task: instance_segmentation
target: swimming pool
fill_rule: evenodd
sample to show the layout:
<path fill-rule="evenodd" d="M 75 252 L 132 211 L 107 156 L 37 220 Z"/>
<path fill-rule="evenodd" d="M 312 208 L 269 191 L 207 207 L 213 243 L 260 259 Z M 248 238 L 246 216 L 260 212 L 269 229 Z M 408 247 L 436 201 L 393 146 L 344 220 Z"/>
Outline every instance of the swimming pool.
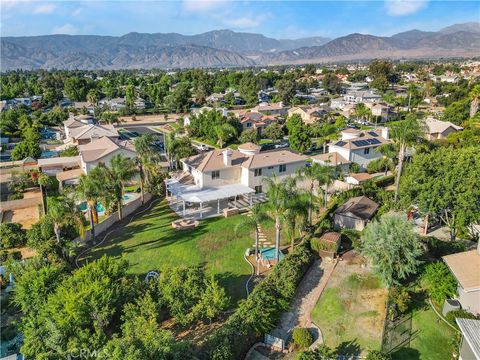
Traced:
<path fill-rule="evenodd" d="M 50 150 L 46 150 L 41 152 L 41 158 L 50 158 L 57 157 L 58 155 L 58 151 Z"/>
<path fill-rule="evenodd" d="M 271 260 L 276 260 L 275 252 L 275 248 L 265 248 L 260 250 L 260 253 L 262 260 L 270 261 Z M 281 260 L 285 257 L 283 253 L 280 250 L 279 255 L 279 259 Z"/>
<path fill-rule="evenodd" d="M 79 206 L 79 207 L 82 212 L 86 212 L 88 210 L 88 206 L 86 202 L 82 202 Z M 96 209 L 98 213 L 106 212 L 105 211 L 105 209 L 102 204 L 98 203 L 97 202 Z"/>

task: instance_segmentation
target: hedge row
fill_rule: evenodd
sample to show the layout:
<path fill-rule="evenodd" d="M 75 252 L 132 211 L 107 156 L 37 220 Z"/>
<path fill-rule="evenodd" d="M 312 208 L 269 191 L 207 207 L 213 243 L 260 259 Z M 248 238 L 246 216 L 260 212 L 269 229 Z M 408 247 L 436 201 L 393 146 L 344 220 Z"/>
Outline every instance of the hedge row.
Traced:
<path fill-rule="evenodd" d="M 258 284 L 248 298 L 242 301 L 235 313 L 230 316 L 222 327 L 215 330 L 207 339 L 203 347 L 203 356 L 207 359 L 218 360 L 237 359 L 242 358 L 248 350 L 262 334 L 269 332 L 276 326 L 282 313 L 288 310 L 289 304 L 295 293 L 298 284 L 314 259 L 313 254 L 307 242 L 299 245 L 293 252 L 288 255 L 272 270 L 271 274 Z"/>

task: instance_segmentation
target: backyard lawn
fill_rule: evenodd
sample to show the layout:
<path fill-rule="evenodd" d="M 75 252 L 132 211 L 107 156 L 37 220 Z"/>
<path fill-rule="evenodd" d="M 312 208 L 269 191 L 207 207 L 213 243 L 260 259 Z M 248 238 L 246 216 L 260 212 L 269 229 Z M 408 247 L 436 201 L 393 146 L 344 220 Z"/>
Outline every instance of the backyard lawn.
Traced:
<path fill-rule="evenodd" d="M 433 310 L 424 302 L 418 309 L 413 310 L 412 327 L 412 339 L 410 344 L 392 353 L 392 360 L 415 360 L 420 359 L 425 360 L 452 359 L 452 340 L 454 336 L 454 330 L 447 325 L 442 321 L 437 321 L 437 317 Z"/>
<path fill-rule="evenodd" d="M 174 230 L 171 226 L 171 222 L 179 217 L 171 211 L 166 201 L 162 201 L 145 214 L 140 216 L 127 226 L 117 231 L 104 244 L 88 253 L 85 259 L 90 261 L 99 258 L 105 254 L 116 257 L 125 256 L 130 265 L 130 273 L 144 277 L 149 270 L 165 271 L 171 267 L 204 264 L 209 272 L 216 275 L 234 302 L 245 296 L 245 283 L 251 273 L 251 269 L 244 259 L 243 255 L 247 247 L 252 247 L 254 242 L 253 231 L 247 227 L 242 227 L 236 235 L 234 230 L 235 226 L 244 219 L 244 215 L 227 218 L 216 218 L 200 221 L 200 225 L 196 229 L 185 231 Z"/>
<path fill-rule="evenodd" d="M 381 286 L 379 279 L 368 270 L 353 262 L 343 261 L 338 264 L 328 283 L 326 288 L 312 311 L 312 319 L 320 327 L 325 342 L 330 348 L 335 348 L 343 355 L 357 355 L 367 350 L 374 349 L 380 349 L 382 333 L 386 308 L 387 290 Z"/>

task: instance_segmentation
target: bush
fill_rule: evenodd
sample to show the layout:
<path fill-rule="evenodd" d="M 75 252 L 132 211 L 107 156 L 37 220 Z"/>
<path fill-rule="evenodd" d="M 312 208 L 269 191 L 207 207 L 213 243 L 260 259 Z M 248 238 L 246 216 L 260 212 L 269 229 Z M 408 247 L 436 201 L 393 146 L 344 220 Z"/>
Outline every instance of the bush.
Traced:
<path fill-rule="evenodd" d="M 397 310 L 401 313 L 403 313 L 407 311 L 411 301 L 411 298 L 409 293 L 407 289 L 403 287 L 397 286 L 393 286 L 390 288 L 389 295 L 389 302 L 394 305 Z"/>
<path fill-rule="evenodd" d="M 389 360 L 390 358 L 390 356 L 381 352 L 381 351 L 376 350 L 373 350 L 369 351 L 365 359 L 366 360 Z"/>
<path fill-rule="evenodd" d="M 394 166 L 393 162 L 389 159 L 385 158 L 382 157 L 372 161 L 367 165 L 367 171 L 369 174 L 376 173 L 384 172 L 387 170 L 393 170 Z"/>
<path fill-rule="evenodd" d="M 293 331 L 292 336 L 292 340 L 296 347 L 300 349 L 304 349 L 310 346 L 313 342 L 313 337 L 309 331 L 305 328 L 295 328 Z"/>
<path fill-rule="evenodd" d="M 7 248 L 25 246 L 27 239 L 26 232 L 19 223 L 3 223 L 0 225 L 1 243 L 2 248 Z"/>
<path fill-rule="evenodd" d="M 22 256 L 20 251 L 13 251 L 9 253 L 9 258 L 13 260 L 22 260 Z"/>
<path fill-rule="evenodd" d="M 0 263 L 5 263 L 7 261 L 9 254 L 10 253 L 6 250 L 2 250 L 1 252 L 0 250 Z"/>
<path fill-rule="evenodd" d="M 446 298 L 453 296 L 456 292 L 457 286 L 456 280 L 447 267 L 443 262 L 440 261 L 427 265 L 421 277 L 421 282 L 423 286 L 429 293 L 433 300 L 438 304 L 442 304 Z"/>
<path fill-rule="evenodd" d="M 13 193 L 9 196 L 9 200 L 17 200 L 22 199 L 24 198 L 24 194 L 21 192 L 15 192 Z"/>
<path fill-rule="evenodd" d="M 242 357 L 259 336 L 272 330 L 276 325 L 282 313 L 288 309 L 290 301 L 294 295 L 297 286 L 313 260 L 313 255 L 306 242 L 298 246 L 279 263 L 275 266 L 269 275 L 257 285 L 248 298 L 241 302 L 237 309 L 220 328 L 214 330 L 204 343 L 204 359 L 233 359 Z"/>
<path fill-rule="evenodd" d="M 455 320 L 456 318 L 473 319 L 478 319 L 476 316 L 471 313 L 466 311 L 467 310 L 460 309 L 462 310 L 457 310 L 451 311 L 446 314 L 446 320 L 450 323 L 456 327 L 458 327 Z"/>
<path fill-rule="evenodd" d="M 358 173 L 360 170 L 360 165 L 358 163 L 352 162 L 349 166 L 349 168 L 350 172 L 354 173 Z"/>

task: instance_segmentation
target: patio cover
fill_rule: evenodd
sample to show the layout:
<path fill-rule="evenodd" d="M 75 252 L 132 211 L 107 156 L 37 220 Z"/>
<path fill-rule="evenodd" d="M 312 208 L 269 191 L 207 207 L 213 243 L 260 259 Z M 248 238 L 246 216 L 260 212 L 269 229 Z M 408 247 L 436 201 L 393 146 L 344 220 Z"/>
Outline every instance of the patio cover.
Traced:
<path fill-rule="evenodd" d="M 201 203 L 219 200 L 228 198 L 244 194 L 255 193 L 255 190 L 247 186 L 240 184 L 230 184 L 232 185 L 227 185 L 216 187 L 199 189 L 198 187 L 192 186 L 184 188 L 182 192 L 177 195 L 180 199 L 187 202 L 196 203 Z"/>

